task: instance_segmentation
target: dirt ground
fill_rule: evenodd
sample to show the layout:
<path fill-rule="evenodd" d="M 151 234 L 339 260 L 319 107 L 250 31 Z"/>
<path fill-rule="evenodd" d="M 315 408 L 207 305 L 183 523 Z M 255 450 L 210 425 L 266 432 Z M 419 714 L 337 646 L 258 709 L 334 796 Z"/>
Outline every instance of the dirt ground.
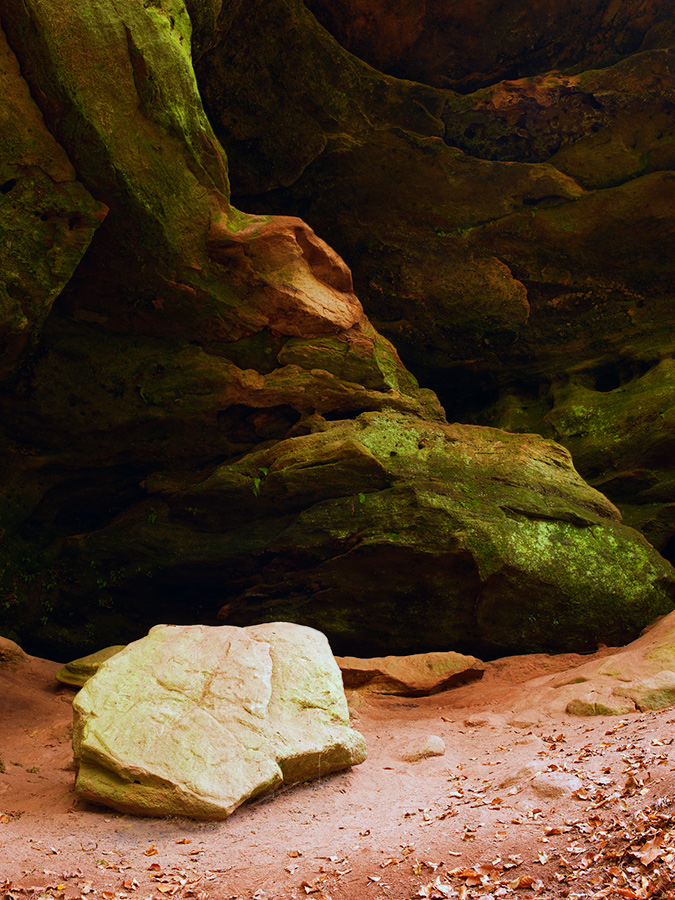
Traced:
<path fill-rule="evenodd" d="M 483 680 L 425 698 L 350 695 L 354 724 L 366 737 L 370 756 L 362 766 L 304 785 L 297 786 L 241 809 L 222 824 L 136 818 L 80 802 L 75 795 L 71 747 L 71 703 L 75 691 L 54 681 L 57 663 L 33 659 L 14 672 L 0 672 L 0 754 L 5 770 L 0 776 L 0 898 L 105 898 L 193 898 L 197 900 L 326 900 L 405 900 L 418 897 L 675 898 L 675 709 L 616 717 L 577 718 L 547 711 L 533 686 L 543 674 L 568 671 L 590 657 L 530 656 L 490 662 Z M 427 743 L 431 734 L 445 743 L 445 754 L 413 760 Z"/>

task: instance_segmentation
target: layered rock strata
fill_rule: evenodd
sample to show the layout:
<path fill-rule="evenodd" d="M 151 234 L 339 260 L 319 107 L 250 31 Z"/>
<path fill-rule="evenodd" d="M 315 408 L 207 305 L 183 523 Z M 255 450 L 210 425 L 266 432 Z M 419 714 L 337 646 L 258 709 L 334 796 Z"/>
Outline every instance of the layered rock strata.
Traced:
<path fill-rule="evenodd" d="M 54 0 L 4 0 L 0 20 L 6 39 L 7 122 L 26 126 L 0 135 L 0 216 L 14 227 L 3 264 L 6 358 L 0 450 L 4 478 L 0 506 L 4 561 L 0 575 L 2 628 L 34 652 L 67 658 L 105 644 L 134 640 L 157 621 L 247 624 L 287 618 L 322 628 L 341 652 L 364 655 L 456 648 L 484 655 L 518 650 L 579 648 L 628 639 L 655 616 L 672 608 L 674 572 L 638 534 L 620 524 L 616 508 L 579 479 L 566 452 L 554 444 L 489 428 L 447 425 L 436 395 L 418 385 L 391 345 L 365 316 L 346 263 L 318 234 L 350 254 L 362 295 L 426 377 L 440 357 L 478 372 L 513 353 L 537 384 L 556 353 L 558 371 L 588 371 L 588 347 L 579 347 L 580 310 L 571 335 L 559 326 L 565 303 L 541 284 L 566 285 L 572 297 L 580 283 L 623 324 L 623 284 L 651 282 L 655 299 L 648 314 L 636 310 L 636 345 L 652 348 L 666 309 L 660 287 L 672 265 L 654 249 L 654 221 L 668 228 L 669 144 L 663 130 L 660 154 L 652 155 L 633 179 L 600 189 L 581 180 L 578 161 L 488 159 L 446 142 L 449 125 L 468 113 L 464 97 L 380 74 L 347 54 L 298 1 L 224 6 L 168 0 L 141 6 L 131 0 L 85 0 L 66 9 Z M 295 216 L 240 212 L 231 205 L 227 158 L 216 136 L 226 140 L 239 188 L 317 221 L 320 233 Z M 459 378 L 445 385 L 454 411 L 467 402 Z M 631 257 L 611 216 L 632 222 Z M 644 60 L 667 65 L 667 51 L 645 49 Z M 27 300 L 6 287 L 26 283 L 36 274 Z M 554 83 L 537 89 L 543 99 L 561 95 Z M 641 286 L 629 302 L 640 311 Z M 440 306 L 451 318 L 437 327 Z"/>

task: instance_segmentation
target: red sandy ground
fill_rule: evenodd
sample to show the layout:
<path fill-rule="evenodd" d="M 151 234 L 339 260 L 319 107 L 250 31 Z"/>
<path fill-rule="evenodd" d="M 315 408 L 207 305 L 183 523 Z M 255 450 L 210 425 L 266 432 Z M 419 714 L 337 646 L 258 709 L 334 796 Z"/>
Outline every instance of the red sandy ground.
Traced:
<path fill-rule="evenodd" d="M 197 900 L 287 900 L 306 897 L 310 900 L 401 900 L 418 897 L 570 897 L 674 897 L 675 793 L 674 709 L 616 718 L 581 719 L 545 713 L 527 684 L 538 675 L 570 668 L 590 658 L 531 656 L 491 663 L 482 681 L 426 698 L 353 697 L 354 724 L 366 737 L 370 758 L 359 767 L 283 792 L 240 810 L 223 823 L 199 823 L 184 819 L 142 819 L 98 808 L 76 800 L 71 750 L 71 690 L 55 682 L 56 663 L 33 659 L 17 672 L 0 672 L 0 754 L 6 769 L 0 776 L 0 900 L 26 898 L 193 898 Z M 401 758 L 409 744 L 432 733 L 446 743 L 445 755 L 406 763 Z M 560 796 L 540 796 L 532 776 L 544 770 L 563 779 Z M 584 787 L 563 783 L 572 774 L 579 775 Z M 523 698 L 532 700 L 524 715 Z"/>

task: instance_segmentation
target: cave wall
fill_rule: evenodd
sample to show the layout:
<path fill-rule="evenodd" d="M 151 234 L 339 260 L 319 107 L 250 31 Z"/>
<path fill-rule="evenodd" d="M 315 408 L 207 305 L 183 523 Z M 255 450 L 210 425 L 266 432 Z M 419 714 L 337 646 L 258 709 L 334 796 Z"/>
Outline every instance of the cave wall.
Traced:
<path fill-rule="evenodd" d="M 582 474 L 619 504 L 626 517 L 672 558 L 675 513 L 671 467 L 675 423 L 672 398 L 673 220 L 675 186 L 673 4 L 668 2 L 598 3 L 548 2 L 507 4 L 396 3 L 277 0 L 243 7 L 198 59 L 196 70 L 208 114 L 230 158 L 233 191 L 243 209 L 293 212 L 304 217 L 350 264 L 359 298 L 378 329 L 395 343 L 409 369 L 437 393 L 451 419 L 539 433 L 568 446 Z M 256 26 L 266 39 L 251 46 L 244 38 Z"/>
<path fill-rule="evenodd" d="M 158 621 L 248 624 L 282 617 L 324 629 L 340 652 L 406 652 L 453 647 L 481 654 L 587 648 L 628 639 L 674 604 L 675 571 L 640 534 L 625 524 L 612 500 L 668 555 L 673 538 L 672 277 L 673 166 L 671 53 L 665 4 L 635 5 L 632 29 L 622 14 L 591 17 L 600 44 L 573 57 L 547 45 L 546 29 L 536 54 L 516 26 L 510 51 L 522 62 L 477 60 L 477 81 L 460 62 L 445 62 L 447 79 L 382 64 L 383 72 L 349 52 L 325 27 L 327 13 L 293 0 L 257 2 L 87 0 L 65 9 L 58 0 L 5 0 L 0 11 L 3 100 L 0 110 L 0 337 L 2 348 L 0 403 L 0 629 L 33 652 L 63 657 L 136 638 Z M 407 17 L 389 11 L 382 20 L 408 35 Z M 582 69 L 550 72 L 561 60 Z M 491 6 L 477 7 L 474 32 Z"/>

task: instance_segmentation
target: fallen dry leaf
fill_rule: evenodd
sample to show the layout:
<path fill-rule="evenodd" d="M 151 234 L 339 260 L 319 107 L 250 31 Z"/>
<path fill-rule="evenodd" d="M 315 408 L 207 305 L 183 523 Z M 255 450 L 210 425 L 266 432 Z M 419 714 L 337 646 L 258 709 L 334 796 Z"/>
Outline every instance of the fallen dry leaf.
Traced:
<path fill-rule="evenodd" d="M 450 884 L 441 881 L 440 876 L 437 876 L 436 880 L 420 887 L 416 895 L 418 897 L 425 898 L 425 900 L 443 900 L 443 898 L 448 898 L 453 897 L 456 893 Z M 461 896 L 461 887 L 460 894 Z"/>
<path fill-rule="evenodd" d="M 649 866 L 659 857 L 663 855 L 664 849 L 661 847 L 664 837 L 663 831 L 652 840 L 648 842 L 638 851 L 631 851 L 632 855 L 636 856 L 641 861 L 644 866 Z"/>
<path fill-rule="evenodd" d="M 540 890 L 544 887 L 543 882 L 530 875 L 524 875 L 508 882 L 508 886 L 515 890 L 522 889 L 527 889 Z"/>
<path fill-rule="evenodd" d="M 480 875 L 475 869 L 467 867 L 459 867 L 449 870 L 448 874 L 453 877 L 468 879 L 478 879 L 480 882 Z"/>
<path fill-rule="evenodd" d="M 477 872 L 482 876 L 489 878 L 493 877 L 501 872 L 501 869 L 494 863 L 484 863 L 475 867 Z"/>
<path fill-rule="evenodd" d="M 149 848 L 144 851 L 144 855 L 149 856 L 155 855 L 159 852 L 158 851 L 153 844 Z"/>

